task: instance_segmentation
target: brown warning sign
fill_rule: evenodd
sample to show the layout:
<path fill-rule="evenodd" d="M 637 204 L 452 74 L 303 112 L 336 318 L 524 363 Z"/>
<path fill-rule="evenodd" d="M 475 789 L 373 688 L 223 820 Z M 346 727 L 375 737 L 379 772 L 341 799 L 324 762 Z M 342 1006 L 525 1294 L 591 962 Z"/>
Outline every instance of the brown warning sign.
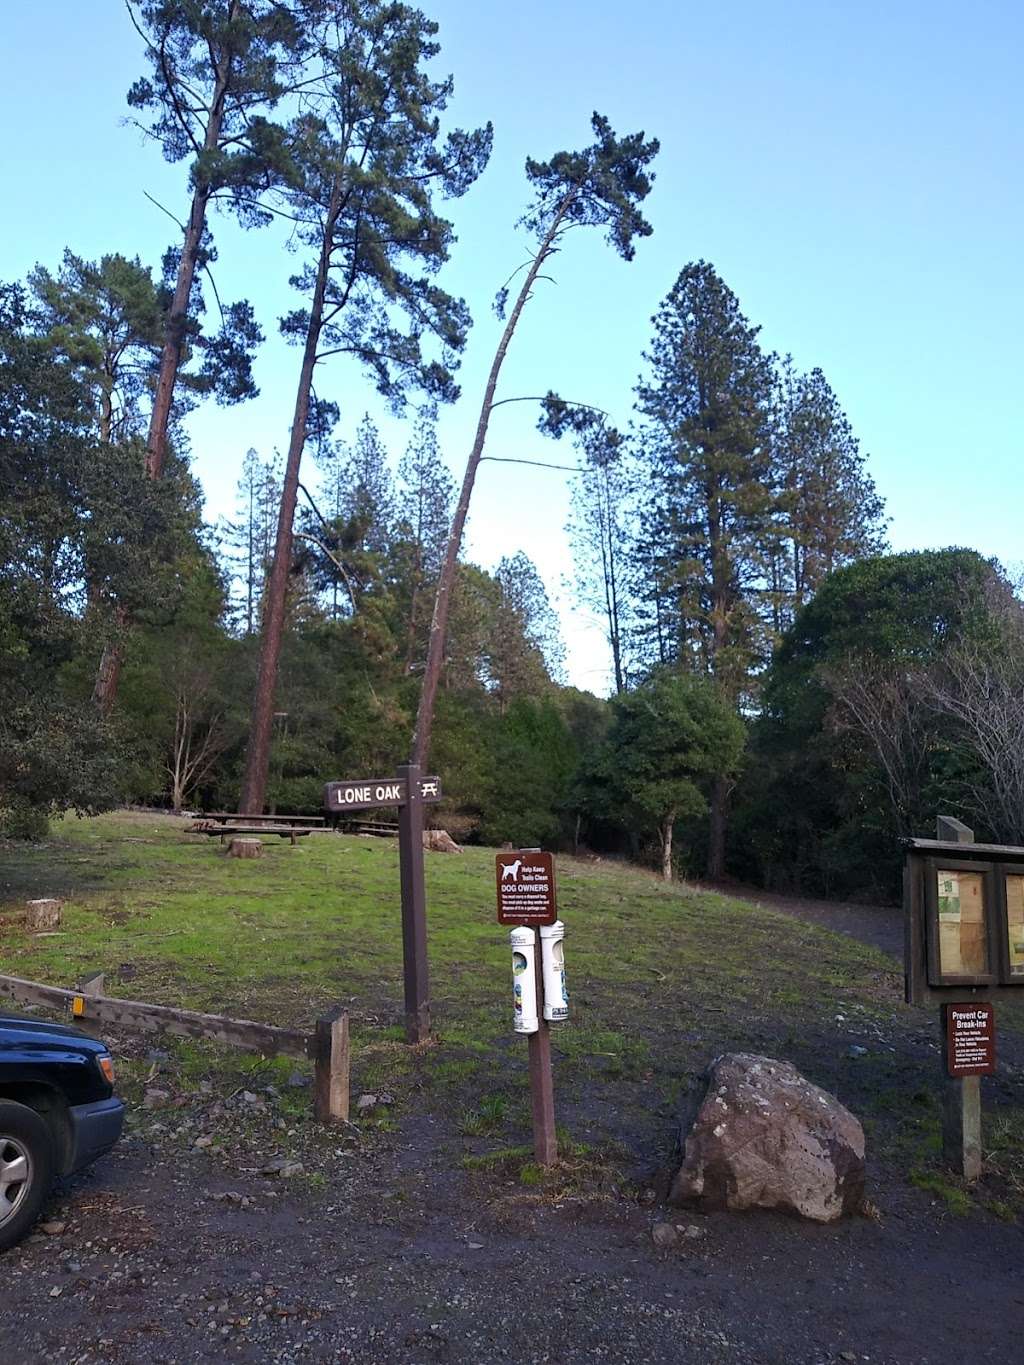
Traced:
<path fill-rule="evenodd" d="M 994 1007 L 991 1002 L 948 1003 L 944 1005 L 948 1074 L 952 1077 L 991 1074 L 995 1071 L 995 1042 Z"/>
<path fill-rule="evenodd" d="M 557 917 L 554 866 L 554 859 L 552 853 L 519 851 L 501 853 L 496 856 L 496 872 L 498 923 L 512 926 L 537 926 L 553 924 Z"/>

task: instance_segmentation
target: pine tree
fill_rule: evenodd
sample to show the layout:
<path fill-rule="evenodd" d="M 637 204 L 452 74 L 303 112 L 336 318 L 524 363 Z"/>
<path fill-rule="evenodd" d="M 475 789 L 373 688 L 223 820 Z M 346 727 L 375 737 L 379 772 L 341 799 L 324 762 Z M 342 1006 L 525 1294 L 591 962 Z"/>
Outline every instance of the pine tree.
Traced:
<path fill-rule="evenodd" d="M 56 276 L 40 265 L 28 277 L 34 300 L 35 323 L 58 353 L 64 357 L 95 395 L 99 439 L 105 443 L 118 443 L 142 434 L 163 340 L 164 310 L 160 287 L 137 257 L 131 260 L 116 254 L 103 256 L 98 263 L 89 262 L 67 250 Z"/>
<path fill-rule="evenodd" d="M 601 423 L 578 442 L 586 464 L 573 489 L 571 518 L 568 529 L 576 564 L 576 597 L 582 606 L 602 617 L 612 661 L 615 692 L 625 691 L 627 675 L 625 647 L 629 635 L 630 611 L 627 577 L 630 545 L 629 506 L 631 488 L 627 465 L 626 447 L 621 434 Z"/>
<path fill-rule="evenodd" d="M 431 278 L 447 258 L 453 238 L 452 225 L 434 211 L 433 194 L 462 195 L 478 177 L 490 155 L 491 129 L 451 132 L 441 143 L 438 119 L 452 94 L 452 79 L 432 81 L 422 68 L 437 55 L 436 26 L 408 5 L 381 0 L 300 0 L 304 29 L 314 39 L 316 69 L 306 76 L 301 111 L 289 129 L 290 172 L 285 198 L 298 238 L 310 252 L 307 266 L 292 279 L 308 302 L 281 322 L 285 335 L 303 347 L 272 567 L 267 587 L 261 652 L 241 803 L 243 811 L 262 810 L 268 767 L 275 688 L 289 580 L 300 465 L 312 418 L 323 415 L 311 402 L 315 367 L 330 355 L 348 354 L 370 369 L 379 392 L 400 410 L 412 389 L 435 401 L 451 400 L 458 394 L 452 374 L 470 322 L 467 307 L 438 287 Z"/>
<path fill-rule="evenodd" d="M 280 496 L 280 458 L 262 461 L 255 449 L 250 448 L 245 455 L 237 488 L 235 518 L 223 524 L 221 535 L 222 553 L 231 587 L 230 598 L 234 616 L 243 635 L 250 636 L 258 629 L 265 576 L 272 556 L 274 527 Z"/>
<path fill-rule="evenodd" d="M 441 460 L 434 424 L 428 420 L 418 427 L 403 456 L 398 470 L 399 488 L 396 506 L 397 549 L 403 561 L 399 569 L 400 582 L 396 584 L 406 619 L 405 670 L 411 673 L 416 662 L 425 659 L 427 642 L 425 605 L 434 590 L 441 570 L 454 501 L 454 480 Z"/>
<path fill-rule="evenodd" d="M 778 368 L 776 383 L 776 429 L 774 440 L 777 480 L 782 496 L 782 515 L 773 563 L 773 599 L 778 603 L 773 624 L 777 632 L 787 627 L 795 613 L 833 571 L 861 557 L 882 553 L 886 545 L 884 504 L 865 468 L 865 460 L 850 424 L 823 372 L 816 368 L 808 374 L 798 374 L 788 356 Z"/>
<path fill-rule="evenodd" d="M 491 415 L 498 403 L 496 391 L 504 361 L 519 321 L 546 263 L 562 246 L 567 233 L 577 227 L 600 227 L 620 257 L 633 259 L 636 238 L 650 235 L 652 229 L 639 208 L 653 186 L 649 166 L 658 150 L 657 140 L 645 141 L 643 132 L 618 138 L 606 117 L 594 112 L 591 122 L 596 142 L 576 152 L 558 152 L 547 163 L 527 159 L 526 175 L 535 197 L 522 220 L 537 244 L 497 345 L 484 390 L 473 444 L 469 455 L 435 597 L 427 659 L 412 743 L 412 761 L 422 767 L 429 755 L 435 698 L 443 669 L 449 609 L 473 487 L 484 449 Z M 510 292 L 508 284 L 499 291 L 496 302 L 499 316 L 503 316 Z M 565 406 L 556 402 L 556 412 L 549 406 L 546 416 L 554 429 Z"/>
<path fill-rule="evenodd" d="M 668 656 L 682 668 L 712 677 L 724 698 L 738 706 L 748 686 L 751 670 L 765 658 L 765 645 L 757 598 L 764 585 L 764 547 L 776 517 L 770 419 L 772 369 L 737 301 L 711 265 L 699 262 L 686 266 L 655 317 L 647 374 L 638 387 L 638 407 L 648 421 L 653 498 L 647 514 L 663 544 L 655 570 L 664 576 L 658 591 L 667 602 Z M 708 874 L 722 876 L 728 787 L 721 777 L 713 789 Z"/>
<path fill-rule="evenodd" d="M 562 681 L 564 673 L 564 652 L 557 617 L 550 605 L 544 584 L 532 562 L 523 552 L 500 560 L 494 575 L 499 591 L 489 652 L 489 670 L 492 688 L 502 712 L 515 697 L 542 695 L 549 688 L 552 680 Z"/>
<path fill-rule="evenodd" d="M 128 0 L 129 14 L 144 43 L 152 74 L 135 82 L 128 93 L 128 105 L 151 116 L 143 130 L 159 143 L 167 161 L 190 161 L 191 202 L 181 246 L 171 259 L 174 282 L 168 310 L 147 442 L 147 467 L 152 478 L 161 474 L 178 373 L 194 323 L 196 276 L 216 258 L 206 222 L 210 203 L 229 204 L 245 227 L 264 224 L 271 218 L 260 198 L 283 170 L 281 130 L 265 117 L 300 74 L 304 32 L 290 6 L 277 0 Z M 248 370 L 248 351 L 258 338 L 249 305 L 239 302 L 223 310 L 224 327 L 210 354 L 211 365 L 227 371 L 221 388 L 231 402 L 255 393 Z"/>

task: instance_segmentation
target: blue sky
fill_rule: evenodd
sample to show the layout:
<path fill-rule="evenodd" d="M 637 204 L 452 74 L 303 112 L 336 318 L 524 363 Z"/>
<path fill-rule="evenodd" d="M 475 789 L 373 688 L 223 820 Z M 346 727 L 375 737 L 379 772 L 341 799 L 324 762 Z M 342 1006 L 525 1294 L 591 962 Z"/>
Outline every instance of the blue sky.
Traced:
<path fill-rule="evenodd" d="M 663 143 L 647 212 L 656 231 L 627 266 L 593 234 L 577 233 L 556 265 L 557 281 L 530 306 L 503 374 L 503 396 L 556 390 L 627 417 L 652 314 L 687 260 L 712 260 L 761 331 L 765 348 L 791 352 L 802 369 L 820 365 L 841 397 L 888 507 L 894 548 L 965 544 L 1020 567 L 1024 439 L 1016 408 L 1022 391 L 1022 186 L 1024 7 L 1010 2 L 780 0 L 712 5 L 642 0 L 630 7 L 601 0 L 523 0 L 500 9 L 459 0 L 422 5 L 441 24 L 442 67 L 455 73 L 454 122 L 495 124 L 495 151 L 489 169 L 467 197 L 451 206 L 460 241 L 442 281 L 470 302 L 476 321 L 461 374 L 464 396 L 440 421 L 444 458 L 460 473 L 497 331 L 489 301 L 524 253 L 513 226 L 524 202 L 523 160 L 586 140 L 591 110 L 604 111 L 620 132 L 643 128 Z M 5 7 L 1 96 L 6 211 L 0 221 L 3 276 L 16 279 L 37 262 L 56 265 L 66 244 L 87 257 L 117 250 L 156 263 L 176 228 L 145 196 L 146 191 L 183 217 L 184 176 L 124 122 L 126 89 L 143 68 L 138 41 L 118 0 L 51 0 Z M 276 317 L 296 303 L 286 280 L 297 264 L 275 231 L 245 234 L 216 219 L 221 295 L 250 298 L 270 339 L 257 364 L 261 398 L 238 409 L 204 409 L 190 419 L 194 453 L 212 517 L 229 511 L 242 458 L 250 444 L 266 454 L 287 440 L 299 355 L 276 338 Z M 467 550 L 485 566 L 522 547 L 537 563 L 562 614 L 573 681 L 596 690 L 606 686 L 607 664 L 597 625 L 575 610 L 562 582 L 569 574 L 566 475 L 485 464 L 475 496 Z M 571 454 L 541 442 L 524 407 L 502 408 L 491 426 L 490 454 L 559 460 Z M 341 404 L 343 434 L 379 407 L 363 375 L 342 361 L 320 374 L 318 388 Z M 402 425 L 382 415 L 381 424 L 397 458 L 407 436 Z"/>

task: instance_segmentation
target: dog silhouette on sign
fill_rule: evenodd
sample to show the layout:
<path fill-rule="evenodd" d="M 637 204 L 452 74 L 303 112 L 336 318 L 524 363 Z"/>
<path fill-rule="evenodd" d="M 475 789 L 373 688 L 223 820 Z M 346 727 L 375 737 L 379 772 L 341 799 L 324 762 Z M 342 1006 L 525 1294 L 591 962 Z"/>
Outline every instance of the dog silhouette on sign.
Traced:
<path fill-rule="evenodd" d="M 502 881 L 509 880 L 517 882 L 520 869 L 523 861 L 519 859 L 509 864 L 502 865 Z"/>

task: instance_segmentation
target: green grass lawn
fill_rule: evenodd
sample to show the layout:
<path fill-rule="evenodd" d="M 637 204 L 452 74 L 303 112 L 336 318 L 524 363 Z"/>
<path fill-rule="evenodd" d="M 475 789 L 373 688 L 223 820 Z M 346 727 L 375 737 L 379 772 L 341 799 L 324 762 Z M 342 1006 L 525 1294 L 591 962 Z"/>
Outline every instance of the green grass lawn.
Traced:
<path fill-rule="evenodd" d="M 185 835 L 185 820 L 123 812 L 90 820 L 65 819 L 43 845 L 0 845 L 0 971 L 66 987 L 90 971 L 105 971 L 107 994 L 302 1027 L 339 1001 L 351 1011 L 356 1088 L 389 1087 L 398 1095 L 398 1113 L 420 1108 L 446 1116 L 470 1142 L 527 1137 L 525 1045 L 512 1032 L 508 932 L 496 923 L 493 850 L 468 849 L 460 856 L 426 853 L 430 963 L 435 1044 L 414 1054 L 404 1046 L 398 855 L 393 841 L 316 834 L 294 846 L 268 838 L 262 860 L 227 859 L 217 840 Z M 789 1058 L 814 1081 L 833 1090 L 865 1121 L 875 1152 L 909 1170 L 933 1170 L 938 1146 L 938 1064 L 928 1047 L 935 1031 L 931 1013 L 902 1005 L 899 967 L 883 954 L 846 937 L 751 904 L 670 885 L 622 864 L 558 858 L 559 912 L 567 927 L 566 957 L 573 1016 L 555 1037 L 560 1112 L 577 1138 L 653 1148 L 667 1141 L 677 1095 L 718 1052 L 741 1048 Z M 23 900 L 50 894 L 66 900 L 60 934 L 50 937 L 28 935 L 15 914 Z M 1006 1096 L 998 1130 L 1004 1153 L 1021 1111 Z M 851 1056 L 851 1043 L 868 1048 L 867 1056 Z"/>

